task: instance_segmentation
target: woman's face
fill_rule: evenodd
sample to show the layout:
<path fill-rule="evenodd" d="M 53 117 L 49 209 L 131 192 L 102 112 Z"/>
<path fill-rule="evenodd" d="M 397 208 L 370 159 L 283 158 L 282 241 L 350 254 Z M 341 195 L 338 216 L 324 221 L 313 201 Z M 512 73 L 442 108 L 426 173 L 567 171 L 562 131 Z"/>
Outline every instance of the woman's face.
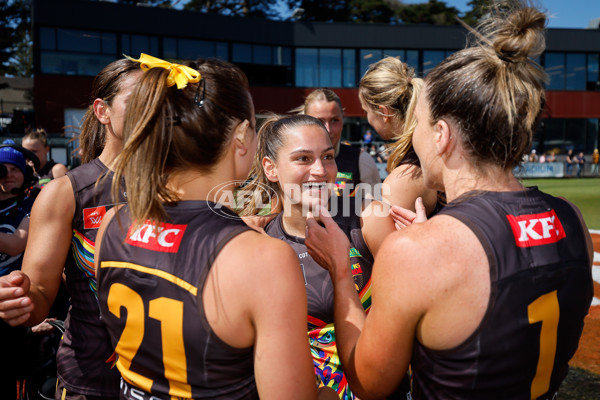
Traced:
<path fill-rule="evenodd" d="M 7 174 L 5 178 L 0 179 L 0 190 L 5 197 L 10 197 L 16 195 L 15 193 L 11 193 L 13 189 L 20 189 L 24 182 L 24 176 L 22 172 L 19 168 L 14 165 L 10 163 L 3 163 L 7 170 Z"/>
<path fill-rule="evenodd" d="M 328 131 L 331 143 L 335 148 L 340 140 L 343 129 L 343 114 L 337 102 L 333 101 L 319 100 L 311 103 L 306 107 L 305 114 L 318 119 L 324 124 Z"/>
<path fill-rule="evenodd" d="M 266 173 L 271 181 L 277 182 L 284 195 L 284 212 L 291 208 L 301 208 L 302 212 L 315 210 L 318 205 L 326 207 L 333 192 L 333 186 L 337 172 L 334 156 L 335 151 L 332 145 L 327 132 L 321 127 L 312 125 L 289 130 L 284 133 L 285 143 L 280 149 L 274 162 L 271 174 Z"/>
<path fill-rule="evenodd" d="M 40 162 L 40 169 L 44 166 L 47 160 L 47 155 L 49 148 L 44 146 L 40 140 L 36 139 L 26 139 L 22 141 L 22 146 L 26 149 L 34 153 Z M 33 167 L 33 163 L 27 161 L 30 166 Z"/>

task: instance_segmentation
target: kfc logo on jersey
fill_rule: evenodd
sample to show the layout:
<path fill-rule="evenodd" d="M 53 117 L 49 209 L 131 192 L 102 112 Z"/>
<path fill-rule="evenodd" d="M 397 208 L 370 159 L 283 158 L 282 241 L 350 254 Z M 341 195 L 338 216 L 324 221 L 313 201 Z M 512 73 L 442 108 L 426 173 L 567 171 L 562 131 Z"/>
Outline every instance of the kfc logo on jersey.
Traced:
<path fill-rule="evenodd" d="M 529 247 L 548 244 L 557 242 L 566 236 L 563 228 L 554 210 L 542 213 L 517 216 L 511 215 L 506 215 L 510 224 L 518 247 Z"/>
<path fill-rule="evenodd" d="M 87 208 L 83 209 L 84 229 L 97 229 L 99 228 L 103 218 L 106 213 L 106 206 L 100 206 L 98 207 Z"/>
<path fill-rule="evenodd" d="M 145 221 L 147 222 L 133 232 L 133 225 L 129 230 L 126 241 L 130 245 L 139 247 L 154 251 L 174 253 L 178 251 L 183 235 L 187 225 L 179 225 L 175 224 L 161 223 L 158 227 L 150 221 Z"/>

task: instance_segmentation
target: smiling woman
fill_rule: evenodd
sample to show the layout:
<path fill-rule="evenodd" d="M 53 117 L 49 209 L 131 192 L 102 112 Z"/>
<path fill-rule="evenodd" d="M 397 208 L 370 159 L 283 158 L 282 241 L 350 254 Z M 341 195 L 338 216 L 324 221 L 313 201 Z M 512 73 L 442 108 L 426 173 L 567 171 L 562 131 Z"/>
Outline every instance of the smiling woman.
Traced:
<path fill-rule="evenodd" d="M 257 155 L 252 173 L 253 179 L 244 191 L 257 193 L 265 198 L 254 198 L 244 209 L 244 215 L 255 215 L 260 209 L 259 205 L 269 201 L 267 194 L 262 188 L 269 187 L 278 195 L 283 210 L 265 227 L 266 233 L 289 244 L 296 252 L 305 281 L 308 305 L 307 328 L 318 385 L 334 388 L 342 400 L 355 398 L 347 384 L 337 353 L 333 320 L 333 287 L 327 271 L 320 267 L 308 254 L 304 242 L 308 212 L 315 213 L 321 207 L 329 207 L 337 171 L 334 156 L 335 151 L 325 126 L 320 120 L 305 114 L 285 117 L 273 116 L 264 123 L 259 132 Z M 371 254 L 377 246 L 378 240 L 373 233 L 375 227 L 378 233 L 392 232 L 393 224 L 387 213 L 380 214 L 373 212 L 361 229 L 343 225 L 344 232 L 352 242 L 352 248 L 349 253 L 352 261 L 352 277 L 354 286 L 361 299 L 364 310 L 368 310 L 371 304 L 370 291 L 370 278 L 373 258 Z"/>

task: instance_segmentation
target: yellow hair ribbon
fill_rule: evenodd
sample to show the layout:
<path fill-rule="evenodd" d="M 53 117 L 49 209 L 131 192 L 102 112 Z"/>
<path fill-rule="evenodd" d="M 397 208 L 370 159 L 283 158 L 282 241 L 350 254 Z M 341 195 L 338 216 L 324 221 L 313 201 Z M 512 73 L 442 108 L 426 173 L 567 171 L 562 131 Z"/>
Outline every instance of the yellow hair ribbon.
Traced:
<path fill-rule="evenodd" d="M 195 69 L 179 64 L 172 63 L 143 53 L 141 53 L 140 58 L 136 59 L 125 55 L 126 58 L 139 63 L 142 70 L 145 71 L 155 67 L 163 68 L 170 71 L 167 80 L 167 86 L 170 87 L 176 84 L 178 89 L 182 89 L 186 87 L 188 83 L 195 83 L 200 81 L 201 77 L 200 73 Z"/>

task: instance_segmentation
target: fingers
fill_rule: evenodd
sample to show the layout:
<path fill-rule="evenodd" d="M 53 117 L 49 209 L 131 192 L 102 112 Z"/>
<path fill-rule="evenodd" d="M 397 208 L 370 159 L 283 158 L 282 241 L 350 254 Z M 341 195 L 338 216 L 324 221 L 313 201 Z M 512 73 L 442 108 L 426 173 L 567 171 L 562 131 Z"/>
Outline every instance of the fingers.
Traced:
<path fill-rule="evenodd" d="M 22 297 L 16 299 L 0 301 L 0 317 L 11 326 L 16 326 L 28 320 L 34 308 L 33 304 L 30 298 L 26 297 Z"/>
<path fill-rule="evenodd" d="M 423 203 L 422 197 L 418 197 L 415 202 L 416 217 L 413 222 L 418 223 L 427 221 L 427 216 L 425 207 Z"/>

